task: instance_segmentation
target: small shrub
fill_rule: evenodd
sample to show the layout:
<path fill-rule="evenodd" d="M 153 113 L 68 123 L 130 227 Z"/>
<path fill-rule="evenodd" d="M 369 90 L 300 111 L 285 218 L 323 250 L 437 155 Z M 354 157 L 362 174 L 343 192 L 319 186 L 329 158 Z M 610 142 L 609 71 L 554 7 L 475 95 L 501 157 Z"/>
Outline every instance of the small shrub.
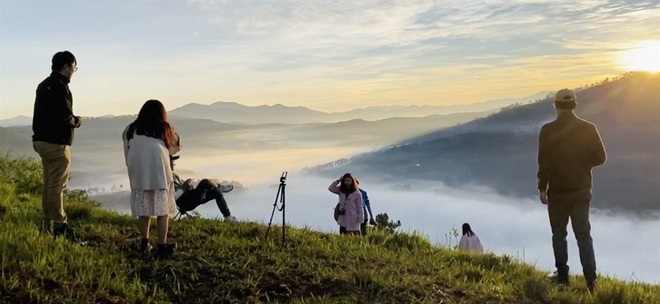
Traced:
<path fill-rule="evenodd" d="M 63 191 L 63 192 L 65 199 L 68 200 L 80 202 L 85 202 L 89 201 L 89 196 L 87 192 L 83 190 L 75 189 L 77 190 L 71 190 L 67 189 Z"/>
<path fill-rule="evenodd" d="M 31 157 L 15 158 L 10 157 L 8 153 L 4 155 L 0 157 L 0 183 L 13 184 L 17 193 L 41 193 L 43 185 L 42 163 Z"/>
<path fill-rule="evenodd" d="M 396 222 L 392 221 L 391 222 L 387 213 L 381 213 L 383 214 L 378 214 L 374 220 L 378 223 L 377 224 L 376 228 L 383 231 L 393 233 L 397 228 L 401 226 L 401 223 L 398 219 Z"/>

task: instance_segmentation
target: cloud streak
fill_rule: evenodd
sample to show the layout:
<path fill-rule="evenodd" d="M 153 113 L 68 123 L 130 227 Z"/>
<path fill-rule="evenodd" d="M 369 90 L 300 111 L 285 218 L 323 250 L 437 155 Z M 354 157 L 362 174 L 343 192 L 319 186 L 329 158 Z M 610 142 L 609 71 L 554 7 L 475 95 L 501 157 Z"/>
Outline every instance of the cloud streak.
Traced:
<path fill-rule="evenodd" d="M 281 103 L 330 110 L 382 104 L 437 104 L 464 103 L 525 95 L 572 85 L 577 86 L 623 72 L 615 57 L 638 40 L 660 38 L 657 16 L 660 12 L 660 4 L 653 1 L 592 0 L 588 1 L 491 1 L 424 1 L 188 1 L 184 3 L 148 1 L 135 1 L 128 5 L 106 2 L 69 2 L 36 7 L 33 2 L 3 1 L 0 32 L 2 39 L 0 100 L 4 116 L 29 114 L 34 87 L 48 69 L 48 59 L 56 49 L 72 49 L 80 59 L 81 69 L 73 83 L 81 112 L 87 115 L 103 115 L 117 110 L 116 103 L 122 104 L 122 109 L 135 111 L 144 98 L 159 97 L 171 108 L 192 101 L 208 103 L 220 100 L 231 100 L 253 105 Z M 49 25 L 59 21 L 63 28 L 72 28 L 76 34 L 62 36 Z M 123 88 L 120 93 L 108 94 L 108 83 L 116 83 Z M 50 15 L 68 12 L 72 18 L 57 21 Z"/>

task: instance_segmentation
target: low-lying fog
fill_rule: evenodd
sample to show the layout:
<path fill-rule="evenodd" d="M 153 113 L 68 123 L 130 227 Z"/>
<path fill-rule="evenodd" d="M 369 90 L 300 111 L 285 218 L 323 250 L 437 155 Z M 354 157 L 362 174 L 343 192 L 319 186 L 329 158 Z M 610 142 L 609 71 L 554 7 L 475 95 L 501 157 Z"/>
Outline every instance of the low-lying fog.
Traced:
<path fill-rule="evenodd" d="M 452 228 L 460 229 L 463 222 L 470 223 L 487 250 L 516 257 L 541 269 L 552 270 L 554 263 L 546 208 L 533 198 L 526 199 L 502 197 L 486 189 L 453 189 L 437 184 L 401 181 L 401 184 L 412 184 L 412 191 L 393 190 L 392 185 L 377 185 L 362 177 L 361 185 L 369 194 L 374 214 L 387 213 L 394 220 L 400 220 L 402 225 L 398 230 L 411 232 L 416 231 L 423 233 L 434 243 L 454 246 L 457 241 L 451 234 Z M 362 148 L 299 148 L 270 151 L 237 151 L 184 153 L 176 168 L 182 177 L 210 177 L 239 181 L 249 188 L 248 192 L 226 194 L 232 214 L 243 220 L 268 223 L 274 203 L 281 171 L 289 170 L 286 193 L 286 208 L 287 222 L 298 227 L 306 226 L 325 231 L 338 231 L 337 226 L 332 217 L 332 210 L 338 198 L 327 190 L 330 180 L 303 176 L 297 172 L 300 168 L 325 162 L 367 150 Z M 660 220 L 642 220 L 625 216 L 615 216 L 594 212 L 592 216 L 592 231 L 599 273 L 625 280 L 660 283 Z M 113 183 L 128 185 L 123 160 L 120 154 L 121 167 L 112 166 L 113 177 L 103 174 L 103 166 L 94 166 L 98 173 L 91 173 L 89 164 L 74 166 L 84 180 L 73 180 L 72 185 L 88 184 L 98 186 L 94 181 L 101 181 L 108 191 Z M 97 196 L 107 208 L 130 213 L 127 191 Z M 574 237 L 569 225 L 569 264 L 573 273 L 581 274 L 578 252 Z M 197 209 L 202 216 L 213 218 L 221 216 L 213 201 Z M 281 224 L 281 213 L 276 212 L 273 224 Z"/>

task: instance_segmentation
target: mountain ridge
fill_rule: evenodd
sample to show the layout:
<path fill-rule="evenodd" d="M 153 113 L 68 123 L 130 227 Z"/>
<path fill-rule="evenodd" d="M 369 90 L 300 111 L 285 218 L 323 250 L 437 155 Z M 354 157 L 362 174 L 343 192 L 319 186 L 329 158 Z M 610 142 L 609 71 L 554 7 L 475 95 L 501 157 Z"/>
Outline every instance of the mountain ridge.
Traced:
<path fill-rule="evenodd" d="M 320 123 L 329 123 L 345 121 L 355 119 L 361 119 L 372 121 L 398 117 L 422 117 L 436 114 L 441 115 L 446 114 L 490 111 L 513 104 L 526 102 L 538 99 L 548 94 L 546 92 L 540 92 L 529 96 L 492 100 L 468 104 L 440 105 L 403 105 L 369 106 L 338 112 L 329 112 L 317 110 L 302 106 L 288 106 L 281 103 L 265 105 L 250 106 L 231 101 L 219 101 L 209 104 L 203 104 L 196 102 L 191 102 L 168 111 L 168 115 L 173 117 L 211 119 L 220 122 L 236 124 L 247 124 L 256 125 L 270 123 L 299 124 L 319 122 Z M 0 119 L 0 127 L 31 125 L 32 117 L 20 115 L 6 119 Z M 108 117 L 126 117 L 134 114 L 124 114 L 120 115 L 105 115 L 89 118 Z"/>
<path fill-rule="evenodd" d="M 380 150 L 308 168 L 306 172 L 331 177 L 338 175 L 349 169 L 358 174 L 381 180 L 416 179 L 439 181 L 452 186 L 461 187 L 473 184 L 490 187 L 500 194 L 527 197 L 536 196 L 536 158 L 538 133 L 542 125 L 554 119 L 554 111 L 551 97 L 538 102 L 504 109 L 497 113 L 462 124 L 402 140 Z M 660 146 L 660 102 L 657 89 L 660 85 L 660 74 L 640 73 L 630 73 L 577 91 L 580 102 L 576 111 L 579 116 L 595 123 L 601 133 L 609 158 L 605 166 L 594 168 L 594 206 L 598 208 L 642 213 L 646 210 L 660 210 L 660 160 L 657 156 Z"/>

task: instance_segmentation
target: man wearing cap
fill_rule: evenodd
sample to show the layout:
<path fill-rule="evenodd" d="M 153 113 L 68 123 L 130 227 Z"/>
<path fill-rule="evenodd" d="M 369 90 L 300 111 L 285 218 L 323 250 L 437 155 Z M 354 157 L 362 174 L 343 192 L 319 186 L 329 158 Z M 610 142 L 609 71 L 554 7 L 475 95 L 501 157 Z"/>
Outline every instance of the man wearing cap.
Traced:
<path fill-rule="evenodd" d="M 73 140 L 75 128 L 79 128 L 84 121 L 83 117 L 73 115 L 73 97 L 68 85 L 71 80 L 73 73 L 77 71 L 77 60 L 70 51 L 57 52 L 52 58 L 51 74 L 39 84 L 36 90 L 36 96 L 34 106 L 32 127 L 33 131 L 33 147 L 42 160 L 43 172 L 42 208 L 43 210 L 43 230 L 50 231 L 51 220 L 53 224 L 52 232 L 55 237 L 70 234 L 72 230 L 68 227 L 66 214 L 63 207 L 63 190 L 67 184 L 71 159 L 70 150 Z"/>
<path fill-rule="evenodd" d="M 569 276 L 567 238 L 567 225 L 570 218 L 579 249 L 579 255 L 588 289 L 592 292 L 596 286 L 596 265 L 592 238 L 590 234 L 589 208 L 592 195 L 592 168 L 604 164 L 606 160 L 606 152 L 596 126 L 592 123 L 577 117 L 574 111 L 578 101 L 574 91 L 565 88 L 557 92 L 554 103 L 557 115 L 556 119 L 542 126 L 539 137 L 538 158 L 538 186 L 541 202 L 547 206 L 552 233 L 552 241 L 557 271 L 551 276 L 562 286 L 568 285 Z"/>

